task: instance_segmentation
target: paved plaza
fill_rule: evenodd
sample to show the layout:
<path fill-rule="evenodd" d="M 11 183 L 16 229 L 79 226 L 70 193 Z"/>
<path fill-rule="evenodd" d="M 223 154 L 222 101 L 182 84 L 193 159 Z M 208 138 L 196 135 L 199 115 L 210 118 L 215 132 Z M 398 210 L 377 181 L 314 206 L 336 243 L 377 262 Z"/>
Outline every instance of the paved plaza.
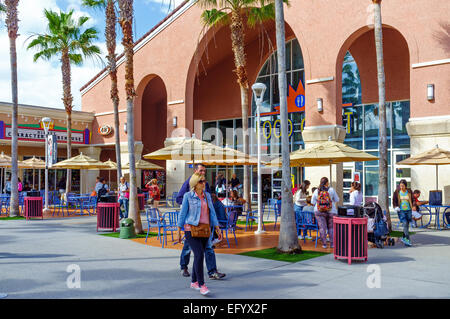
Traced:
<path fill-rule="evenodd" d="M 450 298 L 450 275 L 448 268 L 450 261 L 450 231 L 420 230 L 412 238 L 414 246 L 410 248 L 399 245 L 382 249 L 369 249 L 369 263 L 356 263 L 349 265 L 343 261 L 335 261 L 332 254 L 302 262 L 294 263 L 281 262 L 237 255 L 217 254 L 218 270 L 227 273 L 226 280 L 218 281 L 205 280 L 212 293 L 207 297 L 201 296 L 198 292 L 188 288 L 190 279 L 182 277 L 179 270 L 179 251 L 144 245 L 128 240 L 100 236 L 96 231 L 96 216 L 89 217 L 25 221 L 25 220 L 0 221 L 0 292 L 7 293 L 8 299 L 23 298 L 115 298 L 119 299 L 156 298 L 182 299 L 199 298 L 227 298 L 231 299 L 256 298 Z M 80 288 L 70 288 L 75 272 L 79 268 Z"/>

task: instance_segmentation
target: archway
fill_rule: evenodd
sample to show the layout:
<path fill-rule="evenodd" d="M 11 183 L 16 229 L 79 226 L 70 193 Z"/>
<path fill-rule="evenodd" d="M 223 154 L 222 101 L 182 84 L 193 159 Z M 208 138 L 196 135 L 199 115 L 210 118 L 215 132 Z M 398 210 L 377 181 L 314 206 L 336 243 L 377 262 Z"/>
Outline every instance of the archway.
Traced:
<path fill-rule="evenodd" d="M 342 123 L 346 130 L 345 144 L 378 156 L 379 145 L 378 86 L 375 42 L 373 29 L 365 27 L 352 34 L 342 47 L 338 57 L 337 66 L 338 81 L 337 96 L 338 106 L 342 105 Z M 399 167 L 394 164 L 410 153 L 410 140 L 406 128 L 410 115 L 410 57 L 408 45 L 405 39 L 399 31 L 389 26 L 383 26 L 383 42 L 387 116 L 388 154 L 388 191 L 390 195 L 401 177 L 410 182 L 411 176 L 411 169 Z M 366 199 L 377 200 L 378 192 L 378 161 L 362 163 L 348 163 L 344 165 L 343 179 L 344 203 L 348 198 L 349 182 L 353 181 L 356 173 L 361 182 L 363 193 Z"/>

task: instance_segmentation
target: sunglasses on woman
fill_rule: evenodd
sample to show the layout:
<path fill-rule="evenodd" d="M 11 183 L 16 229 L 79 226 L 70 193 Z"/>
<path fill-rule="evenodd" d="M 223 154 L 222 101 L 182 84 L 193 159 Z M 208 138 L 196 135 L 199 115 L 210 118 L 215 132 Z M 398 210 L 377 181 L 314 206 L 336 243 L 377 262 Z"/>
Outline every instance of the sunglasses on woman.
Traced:
<path fill-rule="evenodd" d="M 197 182 L 201 184 L 205 183 L 205 180 L 201 180 L 199 181 Z"/>

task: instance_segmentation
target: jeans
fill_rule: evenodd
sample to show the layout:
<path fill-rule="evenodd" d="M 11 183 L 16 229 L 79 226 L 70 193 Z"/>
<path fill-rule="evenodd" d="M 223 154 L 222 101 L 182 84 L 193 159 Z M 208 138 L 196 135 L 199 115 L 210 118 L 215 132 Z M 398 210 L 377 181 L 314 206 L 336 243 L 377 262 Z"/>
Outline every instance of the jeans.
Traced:
<path fill-rule="evenodd" d="M 294 204 L 294 209 L 296 217 L 296 220 L 297 218 L 299 223 L 302 221 L 298 219 L 300 219 L 301 218 L 302 206 L 301 206 Z M 302 234 L 303 232 L 303 237 L 306 237 L 307 235 L 307 229 L 305 229 L 307 228 L 303 229 Z M 299 233 L 298 235 L 300 235 Z"/>
<path fill-rule="evenodd" d="M 209 239 L 207 238 L 196 237 L 196 238 L 192 237 L 190 230 L 185 232 L 186 241 L 192 249 L 194 253 L 194 260 L 192 273 L 191 278 L 192 283 L 198 282 L 199 286 L 204 285 L 204 280 L 203 263 L 205 255 L 206 246 Z"/>
<path fill-rule="evenodd" d="M 412 223 L 412 211 L 410 210 L 401 210 L 397 212 L 401 223 L 403 223 L 404 228 L 403 229 L 403 238 L 409 239 L 409 225 L 411 221 Z"/>
<path fill-rule="evenodd" d="M 123 205 L 125 209 L 125 213 L 123 215 L 121 208 L 120 211 L 120 218 L 128 218 L 129 202 L 130 201 L 126 198 L 122 199 L 119 199 L 119 203 L 121 207 Z"/>
<path fill-rule="evenodd" d="M 205 256 L 206 266 L 208 271 L 208 275 L 210 275 L 216 272 L 217 272 L 215 253 L 212 247 L 212 241 L 211 236 L 206 243 L 205 252 Z M 191 248 L 187 240 L 185 240 L 183 248 L 181 253 L 180 260 L 180 267 L 183 271 L 183 269 L 187 269 L 189 264 L 191 251 Z"/>

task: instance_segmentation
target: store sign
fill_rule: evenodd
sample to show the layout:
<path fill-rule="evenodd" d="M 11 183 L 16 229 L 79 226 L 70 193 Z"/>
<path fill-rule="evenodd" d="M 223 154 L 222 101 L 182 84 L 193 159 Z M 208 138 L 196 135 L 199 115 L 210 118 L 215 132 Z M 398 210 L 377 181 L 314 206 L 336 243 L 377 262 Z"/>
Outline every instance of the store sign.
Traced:
<path fill-rule="evenodd" d="M 33 127 L 19 126 L 18 129 L 18 140 L 29 141 L 45 142 L 45 133 L 43 129 Z M 82 132 L 76 132 L 72 131 L 71 137 L 72 143 L 77 144 L 90 144 L 90 133 L 88 129 L 87 129 Z M 0 139 L 12 139 L 12 128 L 10 124 L 6 124 L 2 121 L 0 121 Z M 67 141 L 67 130 L 51 130 L 48 134 L 54 134 L 57 142 L 66 143 Z"/>
<path fill-rule="evenodd" d="M 303 85 L 301 81 L 300 80 L 296 90 L 293 89 L 291 85 L 289 85 L 289 90 L 287 98 L 287 107 L 288 113 L 299 112 L 305 111 L 305 91 Z M 273 115 L 277 115 L 280 114 L 280 105 L 276 105 L 278 106 L 274 106 L 275 112 L 273 112 L 261 113 L 261 116 Z"/>
<path fill-rule="evenodd" d="M 112 133 L 112 127 L 110 125 L 106 124 L 99 127 L 98 131 L 100 135 L 105 136 L 107 136 Z"/>

